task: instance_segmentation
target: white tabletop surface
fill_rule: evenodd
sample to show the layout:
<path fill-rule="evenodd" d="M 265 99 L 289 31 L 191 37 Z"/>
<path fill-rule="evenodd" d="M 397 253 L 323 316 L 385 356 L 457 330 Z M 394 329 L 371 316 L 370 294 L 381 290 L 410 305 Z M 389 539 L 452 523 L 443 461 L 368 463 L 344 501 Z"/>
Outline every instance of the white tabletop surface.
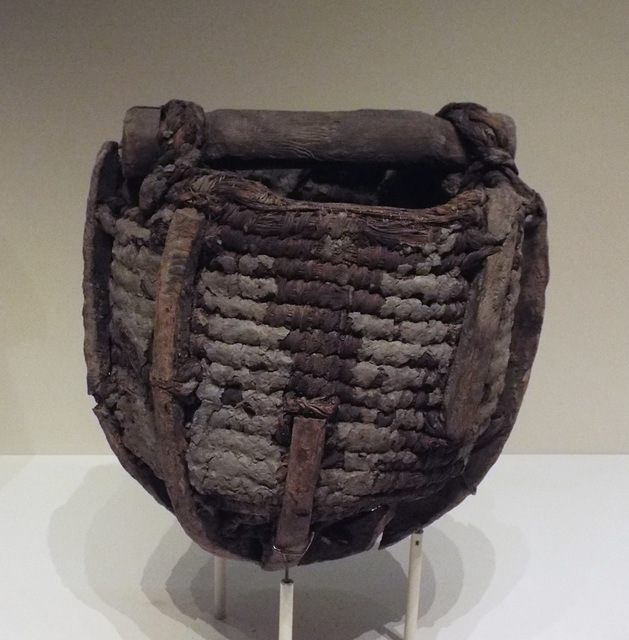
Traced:
<path fill-rule="evenodd" d="M 252 564 L 228 561 L 228 616 L 224 623 L 212 620 L 212 558 L 187 539 L 172 516 L 158 505 L 108 456 L 0 456 L 0 637 L 12 640 L 114 640 L 276 639 L 279 574 L 264 572 Z M 419 624 L 420 640 L 629 640 L 629 456 L 503 455 L 474 496 L 426 530 Z M 388 550 L 368 552 L 350 559 L 295 569 L 295 640 L 397 640 L 403 627 L 408 540 Z"/>

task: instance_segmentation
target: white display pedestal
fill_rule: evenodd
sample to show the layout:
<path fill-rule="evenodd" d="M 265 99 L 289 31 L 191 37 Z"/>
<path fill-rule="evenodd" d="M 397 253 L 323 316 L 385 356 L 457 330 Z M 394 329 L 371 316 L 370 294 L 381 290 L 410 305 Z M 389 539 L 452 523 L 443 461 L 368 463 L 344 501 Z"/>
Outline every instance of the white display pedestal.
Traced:
<path fill-rule="evenodd" d="M 409 557 L 408 580 L 405 618 L 404 629 L 404 640 L 416 640 L 418 636 L 417 633 L 417 624 L 419 612 L 421 577 L 423 533 L 415 533 L 410 537 L 409 546 Z"/>
<path fill-rule="evenodd" d="M 287 577 L 281 581 L 280 586 L 279 626 L 279 632 L 278 636 L 279 640 L 293 640 L 293 600 L 294 582 Z"/>
<path fill-rule="evenodd" d="M 218 556 L 214 556 L 214 617 L 218 620 L 224 620 L 226 616 L 226 560 L 223 558 Z"/>

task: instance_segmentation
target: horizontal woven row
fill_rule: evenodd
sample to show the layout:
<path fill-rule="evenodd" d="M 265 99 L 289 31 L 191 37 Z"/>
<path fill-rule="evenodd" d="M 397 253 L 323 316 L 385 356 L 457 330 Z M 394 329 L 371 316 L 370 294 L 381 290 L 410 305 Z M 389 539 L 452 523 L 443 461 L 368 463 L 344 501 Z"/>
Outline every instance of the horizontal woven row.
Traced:
<path fill-rule="evenodd" d="M 326 236 L 337 239 L 350 235 L 359 240 L 367 236 L 383 246 L 387 235 L 399 234 L 406 238 L 414 235 L 423 237 L 431 233 L 433 237 L 447 237 L 453 228 L 460 229 L 478 221 L 479 213 L 474 206 L 479 204 L 483 196 L 480 192 L 466 194 L 466 210 L 447 205 L 451 212 L 456 212 L 454 218 L 450 218 L 447 226 L 442 224 L 444 209 L 426 209 L 422 211 L 388 207 L 374 208 L 335 204 L 322 205 L 310 207 L 302 202 L 283 213 L 280 208 L 283 203 L 278 199 L 278 208 L 266 206 L 261 200 L 251 202 L 255 210 L 248 208 L 246 200 L 239 196 L 242 203 L 216 202 L 212 208 L 212 216 L 215 221 L 232 229 L 240 230 L 267 238 L 292 238 L 297 237 L 307 240 L 317 240 Z M 424 254 L 430 253 L 429 243 L 424 240 Z M 240 182 L 238 188 L 251 183 Z"/>
<path fill-rule="evenodd" d="M 356 363 L 333 356 L 326 357 L 315 353 L 313 358 L 303 352 L 293 355 L 291 371 L 295 374 L 302 374 L 312 380 L 319 379 L 323 381 L 336 380 L 349 389 L 356 387 L 363 389 L 377 389 L 385 393 L 403 390 L 417 391 L 425 387 L 439 387 L 443 382 L 443 374 L 436 370 L 428 368 L 418 369 L 407 367 L 393 367 L 386 365 L 379 366 L 365 361 Z M 266 370 L 252 370 L 246 367 L 236 368 L 215 360 L 203 369 L 203 384 L 208 383 L 221 387 L 237 387 L 243 390 L 257 390 L 263 393 L 271 393 L 285 389 L 289 376 L 284 369 Z"/>
<path fill-rule="evenodd" d="M 408 341 L 362 338 L 338 332 L 314 330 L 310 332 L 258 324 L 253 321 L 206 316 L 196 311 L 194 317 L 194 327 L 197 333 L 192 340 L 193 348 L 208 355 L 215 350 L 221 352 L 220 345 L 234 345 L 227 352 L 223 349 L 218 361 L 230 365 L 233 357 L 234 368 L 265 366 L 264 361 L 269 351 L 281 351 L 312 354 L 315 364 L 319 356 L 336 356 L 340 359 L 351 359 L 358 356 L 359 361 L 370 361 L 377 365 L 397 367 L 446 368 L 453 353 L 453 346 L 446 341 L 438 342 L 433 339 L 425 345 L 420 341 Z M 281 356 L 271 353 L 269 365 L 272 369 L 283 362 Z M 198 338 L 200 334 L 207 336 L 209 340 Z"/>
<path fill-rule="evenodd" d="M 201 304 L 209 311 L 227 318 L 238 318 L 260 322 L 264 319 L 272 326 L 285 326 L 292 329 L 309 328 L 328 330 L 338 329 L 344 330 L 351 325 L 356 326 L 359 322 L 365 330 L 372 329 L 375 337 L 390 329 L 393 336 L 397 335 L 397 321 L 426 322 L 431 320 L 447 322 L 449 326 L 461 320 L 465 309 L 465 302 L 423 304 L 419 299 L 405 299 L 395 296 L 385 298 L 377 315 L 342 309 L 334 310 L 324 306 L 316 306 L 312 304 L 291 304 L 285 303 L 280 306 L 276 302 L 260 303 L 250 299 L 234 298 L 202 292 Z"/>
<path fill-rule="evenodd" d="M 326 261 L 333 265 L 344 263 L 349 255 L 353 264 L 387 272 L 396 272 L 403 265 L 409 265 L 413 268 L 417 264 L 426 264 L 427 258 L 423 253 L 410 251 L 403 253 L 384 247 L 361 247 L 353 244 L 345 237 L 334 240 L 324 237 L 317 245 L 309 240 L 298 238 L 267 238 L 224 227 L 220 231 L 222 245 L 229 251 L 240 253 L 247 253 L 254 256 L 263 255 L 278 258 Z M 436 265 L 440 264 L 441 258 L 436 254 L 437 248 L 434 243 L 431 247 L 433 257 L 432 262 Z"/>
<path fill-rule="evenodd" d="M 358 311 L 373 308 L 378 309 L 385 299 L 394 296 L 400 298 L 416 298 L 427 304 L 464 301 L 466 292 L 466 281 L 448 274 L 436 275 L 432 274 L 394 278 L 385 272 L 368 284 L 371 290 L 378 289 L 377 294 L 345 285 L 339 285 L 333 282 L 310 280 L 291 280 L 271 278 L 255 278 L 245 275 L 206 271 L 201 274 L 201 285 L 213 295 L 224 297 L 239 297 L 256 301 L 274 300 L 278 304 L 303 304 L 304 300 L 316 299 L 323 308 L 340 309 L 348 309 Z"/>
<path fill-rule="evenodd" d="M 368 288 L 385 274 L 398 278 L 409 274 L 424 275 L 431 273 L 438 275 L 457 268 L 464 272 L 474 261 L 485 257 L 494 250 L 491 246 L 486 245 L 487 239 L 467 231 L 466 233 L 452 232 L 442 243 L 431 246 L 431 253 L 425 256 L 423 252 L 404 252 L 405 261 L 394 260 L 395 268 L 387 271 L 384 267 L 370 268 L 342 260 L 337 256 L 328 256 L 328 262 L 314 259 L 306 259 L 275 257 L 263 253 L 255 255 L 238 253 L 226 250 L 211 259 L 207 266 L 213 271 L 221 271 L 228 274 L 239 273 L 243 275 L 255 277 L 283 277 L 289 279 L 312 281 L 327 281 L 342 285 L 350 284 L 357 289 Z M 480 242 L 480 247 L 475 250 L 469 245 Z"/>
<path fill-rule="evenodd" d="M 310 376 L 290 373 L 286 377 L 286 384 L 291 383 L 291 391 L 306 398 L 328 397 L 335 395 L 343 403 L 373 408 L 385 413 L 390 413 L 398 408 L 403 409 L 427 409 L 438 407 L 443 399 L 442 390 L 438 389 L 430 392 L 421 392 L 422 385 L 418 385 L 420 392 L 410 389 L 395 390 L 384 392 L 380 389 L 365 389 Z M 256 391 L 234 386 L 221 387 L 205 380 L 197 387 L 197 396 L 202 400 L 217 406 L 224 404 L 238 390 L 238 402 L 252 415 L 263 415 L 270 411 L 280 410 L 284 401 L 284 391 L 269 391 L 260 387 Z"/>

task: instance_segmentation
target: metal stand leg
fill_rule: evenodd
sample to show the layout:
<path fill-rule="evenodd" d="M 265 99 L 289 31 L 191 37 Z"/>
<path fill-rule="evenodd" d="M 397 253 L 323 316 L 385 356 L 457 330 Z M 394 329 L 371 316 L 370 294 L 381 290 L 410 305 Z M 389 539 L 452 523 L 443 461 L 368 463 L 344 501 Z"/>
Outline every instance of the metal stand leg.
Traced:
<path fill-rule="evenodd" d="M 417 640 L 417 620 L 419 612 L 419 602 L 421 578 L 422 544 L 423 537 L 421 533 L 411 535 L 410 542 L 408 584 L 404 636 L 403 640 Z M 294 584 L 289 575 L 287 568 L 280 584 L 279 629 L 278 640 L 293 640 L 293 606 Z M 226 559 L 215 555 L 214 560 L 214 617 L 220 621 L 226 617 Z"/>
<path fill-rule="evenodd" d="M 288 570 L 286 570 L 284 579 L 280 583 L 279 627 L 279 640 L 292 640 L 293 634 L 293 589 L 294 583 L 289 577 Z"/>
<path fill-rule="evenodd" d="M 226 559 L 218 556 L 214 556 L 214 617 L 218 620 L 223 620 L 226 616 Z"/>
<path fill-rule="evenodd" d="M 417 622 L 419 611 L 419 602 L 421 578 L 422 545 L 423 537 L 422 532 L 411 535 L 409 557 L 409 568 L 405 623 L 404 632 L 404 640 L 416 640 L 417 636 Z"/>

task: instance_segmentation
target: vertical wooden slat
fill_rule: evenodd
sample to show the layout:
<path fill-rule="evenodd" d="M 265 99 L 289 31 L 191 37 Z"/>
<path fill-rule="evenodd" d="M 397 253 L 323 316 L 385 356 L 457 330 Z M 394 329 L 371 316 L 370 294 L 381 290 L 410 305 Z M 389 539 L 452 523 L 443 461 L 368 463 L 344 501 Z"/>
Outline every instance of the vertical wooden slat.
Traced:
<path fill-rule="evenodd" d="M 110 314 L 108 289 L 110 273 L 112 239 L 102 228 L 96 217 L 99 198 L 116 196 L 117 176 L 120 172 L 118 157 L 118 145 L 114 142 L 106 142 L 100 149 L 93 169 L 87 203 L 83 242 L 83 254 L 84 264 L 83 285 L 84 303 L 83 307 L 84 339 L 84 350 L 87 369 L 88 392 L 100 399 L 100 391 L 110 372 L 109 331 L 108 326 Z"/>
<path fill-rule="evenodd" d="M 277 564 L 289 566 L 297 564 L 308 548 L 310 537 L 310 529 L 315 490 L 319 475 L 325 440 L 326 419 L 297 417 L 294 418 L 283 502 L 277 525 L 273 554 L 266 568 L 272 568 Z"/>
<path fill-rule="evenodd" d="M 488 231 L 503 242 L 501 250 L 487 258 L 484 267 L 473 284 L 454 360 L 450 371 L 444 397 L 447 438 L 457 441 L 473 441 L 480 425 L 480 409 L 489 368 L 495 347 L 495 341 L 499 331 L 502 312 L 511 282 L 511 276 L 518 243 L 519 230 L 517 215 L 521 200 L 509 186 L 490 191 L 490 198 L 487 205 Z"/>
<path fill-rule="evenodd" d="M 510 359 L 505 377 L 504 390 L 501 395 L 495 415 L 500 417 L 490 427 L 476 444 L 464 475 L 467 484 L 473 487 L 478 485 L 499 456 L 514 426 L 529 380 L 534 358 L 538 347 L 545 305 L 545 291 L 549 277 L 548 243 L 547 238 L 547 224 L 545 218 L 538 226 L 525 232 L 522 253 L 522 271 L 520 281 L 520 293 L 516 307 L 510 350 Z"/>
<path fill-rule="evenodd" d="M 161 481 L 147 465 L 124 445 L 122 437 L 122 428 L 113 412 L 104 403 L 111 390 L 110 374 L 112 369 L 110 346 L 110 325 L 111 313 L 109 295 L 113 239 L 103 228 L 97 217 L 97 210 L 102 203 L 116 197 L 122 177 L 119 156 L 119 145 L 114 142 L 106 142 L 99 151 L 92 174 L 86 210 L 83 244 L 84 271 L 83 282 L 84 304 L 83 308 L 84 338 L 84 348 L 87 371 L 87 384 L 89 393 L 93 395 L 98 405 L 94 410 L 108 443 L 125 470 L 145 488 L 157 501 L 170 509 L 170 502 Z"/>
<path fill-rule="evenodd" d="M 191 291 L 204 225 L 204 217 L 194 209 L 188 208 L 175 211 L 169 228 L 160 268 L 153 343 L 152 363 L 150 376 L 161 467 L 174 512 L 187 534 L 204 549 L 228 557 L 233 557 L 215 545 L 211 524 L 202 518 L 196 506 L 193 491 L 189 482 L 185 455 L 187 444 L 184 433 L 183 410 L 174 395 L 176 372 L 184 353 L 184 347 L 187 343 L 189 318 L 192 301 Z"/>
<path fill-rule="evenodd" d="M 457 505 L 473 492 L 495 462 L 500 454 L 512 429 L 526 389 L 539 341 L 545 302 L 545 290 L 549 279 L 547 224 L 544 218 L 536 227 L 525 231 L 522 246 L 520 293 L 515 310 L 510 349 L 510 358 L 505 377 L 504 388 L 494 415 L 498 418 L 475 444 L 469 456 L 469 460 L 464 473 L 448 482 L 443 489 L 429 497 L 408 503 L 400 509 L 385 530 L 380 546 L 384 547 L 394 544 L 414 532 L 421 526 L 426 526 Z"/>

